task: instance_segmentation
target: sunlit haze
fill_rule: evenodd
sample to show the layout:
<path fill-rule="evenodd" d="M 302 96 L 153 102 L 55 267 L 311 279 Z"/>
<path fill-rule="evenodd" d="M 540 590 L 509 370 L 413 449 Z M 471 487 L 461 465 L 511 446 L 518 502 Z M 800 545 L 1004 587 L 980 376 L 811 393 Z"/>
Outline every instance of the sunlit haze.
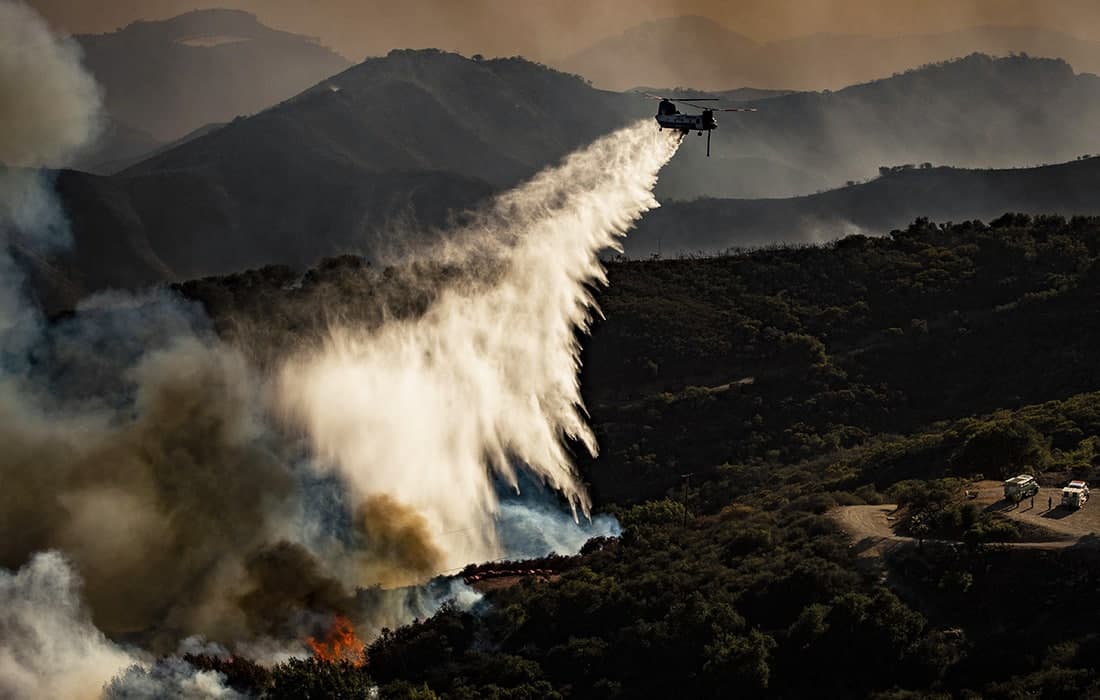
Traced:
<path fill-rule="evenodd" d="M 742 34 L 759 41 L 822 33 L 890 35 L 936 33 L 989 24 L 1037 27 L 1062 31 L 1086 39 L 1100 39 L 1100 5 L 1090 0 L 928 0 L 919 3 L 890 0 L 677 0 L 673 3 L 656 0 L 560 0 L 552 3 L 529 0 L 412 0 L 396 3 L 379 0 L 317 0 L 307 3 L 284 0 L 118 0 L 74 3 L 66 0 L 34 0 L 30 3 L 61 30 L 74 33 L 109 32 L 136 20 L 162 19 L 193 9 L 208 7 L 240 8 L 255 13 L 264 22 L 279 29 L 315 36 L 353 61 L 397 47 L 431 47 L 490 55 L 523 55 L 544 61 L 570 54 L 597 40 L 647 20 L 684 15 L 709 17 Z"/>

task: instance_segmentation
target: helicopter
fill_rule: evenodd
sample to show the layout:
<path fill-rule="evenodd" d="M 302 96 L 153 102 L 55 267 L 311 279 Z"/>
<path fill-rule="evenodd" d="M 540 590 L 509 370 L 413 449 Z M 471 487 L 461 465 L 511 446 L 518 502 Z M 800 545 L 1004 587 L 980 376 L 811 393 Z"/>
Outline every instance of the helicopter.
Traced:
<path fill-rule="evenodd" d="M 719 108 L 695 104 L 697 102 L 719 102 L 719 98 L 670 98 L 643 92 L 641 94 L 651 99 L 660 100 L 656 120 L 662 130 L 666 128 L 679 130 L 686 135 L 689 131 L 697 130 L 700 136 L 705 131 L 707 135 L 707 157 L 710 157 L 710 149 L 711 131 L 718 127 L 714 112 L 756 112 L 756 108 Z M 683 114 L 676 107 L 676 103 L 680 103 L 702 110 L 701 114 Z"/>

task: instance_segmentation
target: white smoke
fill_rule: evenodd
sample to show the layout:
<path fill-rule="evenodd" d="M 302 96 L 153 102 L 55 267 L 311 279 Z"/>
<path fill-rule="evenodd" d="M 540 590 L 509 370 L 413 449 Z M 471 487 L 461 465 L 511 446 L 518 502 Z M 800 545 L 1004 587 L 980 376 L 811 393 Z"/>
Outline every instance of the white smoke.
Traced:
<path fill-rule="evenodd" d="M 40 168 L 62 166 L 93 140 L 101 126 L 101 101 L 99 89 L 93 78 L 82 68 L 79 48 L 73 41 L 53 35 L 42 18 L 20 1 L 0 0 L 0 333 L 35 317 L 20 300 L 21 275 L 11 259 L 8 248 L 16 237 L 36 250 L 48 250 L 68 243 L 68 229 L 48 178 Z"/>
<path fill-rule="evenodd" d="M 96 81 L 82 68 L 80 51 L 76 43 L 52 34 L 44 20 L 24 4 L 10 0 L 0 0 L 0 93 L 4 98 L 0 103 L 0 161 L 8 166 L 34 168 L 63 165 L 66 159 L 93 139 L 100 126 L 100 94 Z"/>
<path fill-rule="evenodd" d="M 476 222 L 420 258 L 434 262 L 484 270 L 483 277 L 441 289 L 428 311 L 414 320 L 394 320 L 371 332 L 343 325 L 333 328 L 323 348 L 292 358 L 280 373 L 280 402 L 287 416 L 306 433 L 316 452 L 335 466 L 361 498 L 385 497 L 422 515 L 432 536 L 447 534 L 447 559 L 460 562 L 492 559 L 502 554 L 494 520 L 498 510 L 493 474 L 517 486 L 513 457 L 587 514 L 590 502 L 568 456 L 564 438 L 576 438 L 595 455 L 595 438 L 586 423 L 578 382 L 579 352 L 577 333 L 586 330 L 594 310 L 591 286 L 607 282 L 598 252 L 619 246 L 619 239 L 644 212 L 658 205 L 652 193 L 658 172 L 677 149 L 677 137 L 655 131 L 647 121 L 606 136 L 498 200 Z"/>
<path fill-rule="evenodd" d="M 57 552 L 38 553 L 20 570 L 11 573 L 0 568 L 0 698 L 7 700 L 39 700 L 43 698 L 64 698 L 68 700 L 203 700 L 210 699 L 241 700 L 243 696 L 225 687 L 221 674 L 197 670 L 177 657 L 168 657 L 152 663 L 144 653 L 126 650 L 106 638 L 93 624 L 81 600 L 81 580 L 67 560 Z"/>
<path fill-rule="evenodd" d="M 40 254 L 70 243 L 67 222 L 44 168 L 63 166 L 95 137 L 100 127 L 101 99 L 96 82 L 82 69 L 79 48 L 71 41 L 52 34 L 43 19 L 21 2 L 0 0 L 0 349 L 8 352 L 9 361 L 41 340 L 39 311 L 22 297 L 22 273 L 10 255 L 13 244 Z M 144 669 L 145 659 L 111 642 L 94 624 L 82 601 L 83 582 L 68 560 L 56 551 L 34 553 L 18 571 L 0 570 L 0 698 L 7 700 L 37 700 L 41 698 L 99 698 L 112 678 L 128 667 L 127 679 L 141 676 L 141 686 L 131 680 L 117 681 L 114 686 L 127 692 L 112 697 L 223 697 L 217 678 L 180 668 L 175 675 Z M 38 490 L 64 476 L 55 458 L 76 448 L 94 449 L 95 438 L 110 432 L 107 413 L 88 412 L 59 421 L 40 412 L 28 394 L 25 378 L 0 366 L 0 412 L 9 431 L 0 453 L 4 499 L 0 519 L 2 536 L 8 545 L 39 531 L 43 520 L 17 520 L 20 498 L 42 502 L 49 511 L 63 495 L 60 489 Z M 125 521 L 107 499 L 97 514 L 85 508 L 83 524 L 77 515 L 72 532 L 101 551 L 100 562 L 126 560 L 132 553 L 116 546 L 129 537 L 116 526 Z M 135 493 L 108 487 L 117 504 L 133 502 Z M 72 553 L 85 559 L 96 559 L 77 544 Z M 86 463 L 80 478 L 86 478 L 92 466 Z M 39 449 L 24 453 L 22 449 L 35 443 Z M 76 504 L 71 499 L 61 506 L 67 510 Z"/>
<path fill-rule="evenodd" d="M 516 500 L 508 500 L 500 504 L 498 517 L 501 546 L 505 557 L 509 559 L 534 559 L 552 554 L 569 555 L 579 552 L 588 540 L 598 537 L 618 537 L 621 533 L 621 527 L 616 519 L 607 515 L 597 515 L 589 521 L 574 522 L 562 511 L 549 505 L 532 505 Z"/>
<path fill-rule="evenodd" d="M 95 628 L 81 604 L 79 578 L 60 554 L 50 552 L 36 555 L 19 571 L 12 573 L 0 569 L 0 697 L 10 700 L 37 700 L 41 698 L 97 698 L 105 684 L 117 673 L 137 661 L 126 652 L 108 640 Z"/>
<path fill-rule="evenodd" d="M 180 658 L 169 657 L 149 666 L 133 665 L 111 681 L 105 689 L 102 700 L 245 700 L 245 696 L 223 685 L 224 679 L 222 675 L 211 671 L 198 671 Z"/>

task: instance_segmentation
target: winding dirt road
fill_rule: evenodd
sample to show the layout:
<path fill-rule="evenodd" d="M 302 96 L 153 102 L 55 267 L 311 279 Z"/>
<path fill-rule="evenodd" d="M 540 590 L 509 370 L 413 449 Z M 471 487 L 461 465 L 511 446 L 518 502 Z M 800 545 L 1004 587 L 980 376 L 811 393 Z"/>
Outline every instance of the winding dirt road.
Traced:
<path fill-rule="evenodd" d="M 895 533 L 896 521 L 892 518 L 898 506 L 888 504 L 839 507 L 829 514 L 839 526 L 849 534 L 860 549 L 860 556 L 877 556 L 893 546 L 905 543 L 915 543 L 917 539 Z M 1009 542 L 998 544 L 1007 548 L 1024 549 L 1061 549 L 1078 544 L 1081 537 L 1092 532 L 1077 532 L 1060 531 L 1048 526 L 1052 539 L 1048 541 L 1020 542 Z M 1022 512 L 1014 517 L 1012 511 L 1003 513 L 1012 519 L 1039 518 L 1040 514 L 1028 515 Z M 962 544 L 955 541 L 925 539 L 925 543 L 946 544 Z M 1038 508 L 1038 496 L 1035 500 Z"/>

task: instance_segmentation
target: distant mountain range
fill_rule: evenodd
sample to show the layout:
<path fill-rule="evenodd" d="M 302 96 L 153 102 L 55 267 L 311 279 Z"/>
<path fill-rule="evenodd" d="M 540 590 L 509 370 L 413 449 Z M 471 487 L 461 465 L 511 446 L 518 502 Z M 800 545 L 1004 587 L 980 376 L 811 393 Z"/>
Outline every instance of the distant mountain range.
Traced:
<path fill-rule="evenodd" d="M 350 66 L 349 61 L 308 37 L 277 31 L 261 24 L 252 14 L 234 10 L 197 10 L 163 21 L 139 21 L 112 33 L 74 36 L 84 53 L 85 64 L 103 87 L 112 126 L 96 150 L 84 155 L 79 165 L 105 172 L 133 160 L 140 141 L 124 137 L 126 132 L 142 133 L 147 152 L 208 124 L 229 121 L 238 116 L 259 112 Z"/>
<path fill-rule="evenodd" d="M 757 115 L 724 115 L 709 160 L 700 146 L 689 144 L 664 173 L 657 193 L 664 199 L 788 197 L 828 189 L 873 176 L 881 165 L 928 161 L 967 167 L 1005 167 L 1063 161 L 1100 148 L 1092 126 L 1100 115 L 1100 79 L 1075 73 L 1065 62 L 1022 58 L 996 60 L 976 55 L 828 93 L 738 88 L 709 94 L 759 108 Z M 309 38 L 271 30 L 245 12 L 206 9 L 159 22 L 138 22 L 111 34 L 80 37 L 90 67 L 105 86 L 111 122 L 98 147 L 69 166 L 98 174 L 113 174 L 151 156 L 171 152 L 181 142 L 243 115 L 259 112 L 305 90 L 302 100 L 335 88 L 324 80 L 347 68 L 346 61 Z M 544 164 L 523 154 L 541 152 L 540 138 L 573 144 L 633 119 L 652 115 L 653 104 L 634 94 L 616 97 L 587 87 L 580 81 L 558 84 L 542 111 L 510 118 L 509 92 L 485 82 L 445 86 L 447 115 L 433 125 L 415 113 L 425 92 L 443 94 L 434 75 L 424 88 L 414 70 L 393 77 L 404 89 L 393 89 L 378 62 L 396 65 L 401 52 L 372 61 L 376 94 L 359 96 L 357 106 L 373 115 L 362 121 L 372 129 L 384 118 L 389 128 L 370 132 L 362 144 L 356 144 L 354 120 L 341 119 L 340 147 L 360 153 L 355 162 L 375 169 L 428 167 L 481 178 L 495 184 L 522 176 Z M 781 60 L 762 52 L 766 48 L 709 20 L 688 17 L 649 23 L 626 33 L 619 44 L 641 48 L 647 56 L 663 42 L 711 57 L 704 61 L 659 61 L 660 66 L 702 65 L 722 72 L 724 85 L 738 82 L 744 70 L 771 70 L 779 66 L 819 66 L 813 53 Z M 913 45 L 935 53 L 946 46 L 1024 46 L 1029 41 L 1083 55 L 1091 44 L 1048 32 L 987 28 L 914 40 Z M 820 36 L 781 44 L 791 51 L 839 42 L 848 58 L 862 51 L 863 39 Z M 855 65 L 876 77 L 887 71 L 902 44 L 866 49 L 876 57 Z M 455 66 L 476 62 L 416 55 L 420 70 L 465 79 Z M 319 133 L 333 127 L 316 112 L 297 110 L 314 120 L 301 128 Z M 574 66 L 588 79 L 610 64 L 594 59 Z M 661 85 L 662 73 L 642 73 L 650 85 Z M 452 120 L 470 122 L 451 131 Z M 531 71 L 536 84 L 543 72 Z"/>
<path fill-rule="evenodd" d="M 760 43 L 706 17 L 681 16 L 642 23 L 555 63 L 564 70 L 582 74 L 601 87 L 623 91 L 641 85 L 686 86 L 715 90 L 738 87 L 779 88 L 812 90 L 833 89 L 871 80 L 916 66 L 961 57 L 977 52 L 1001 56 L 1015 53 L 1064 58 L 1079 71 L 1100 73 L 1100 44 L 1054 31 L 1031 27 L 985 26 L 938 34 L 883 37 L 839 34 L 818 34 Z"/>
<path fill-rule="evenodd" d="M 76 295 L 109 286 L 139 286 L 154 281 L 226 274 L 274 262 L 303 268 L 324 257 L 349 252 L 399 251 L 411 234 L 447 226 L 456 215 L 629 120 L 623 105 L 638 106 L 620 95 L 591 89 L 580 79 L 517 58 L 479 61 L 430 50 L 393 52 L 387 57 L 368 60 L 264 112 L 206 131 L 113 176 L 102 177 L 69 171 L 59 174 L 57 186 L 74 229 L 76 244 L 72 252 L 44 261 L 25 248 L 21 253 L 43 279 L 68 278 Z"/>
<path fill-rule="evenodd" d="M 933 65 L 834 92 L 797 93 L 744 102 L 760 110 L 756 113 L 721 115 L 710 160 L 693 134 L 663 175 L 661 194 L 667 198 L 716 197 L 771 197 L 804 194 L 872 177 L 882 165 L 929 162 L 975 168 L 1024 166 L 1071 160 L 1081 154 L 1100 152 L 1100 78 L 1090 74 L 1077 74 L 1062 60 L 1018 57 L 996 59 L 977 54 L 954 61 Z"/>
<path fill-rule="evenodd" d="M 854 234 L 880 235 L 905 226 L 920 216 L 937 221 L 991 220 L 1008 212 L 1070 216 L 1100 214 L 1100 156 L 1061 164 L 1028 169 L 968 170 L 949 168 L 899 168 L 872 181 L 814 195 L 785 199 L 742 200 L 712 199 L 669 203 L 647 215 L 624 242 L 628 257 L 711 255 L 735 249 L 780 244 L 817 244 Z M 45 261 L 26 249 L 18 249 L 47 308 L 68 308 L 89 291 L 111 287 L 137 288 L 160 282 L 202 276 L 215 269 L 233 269 L 207 257 L 248 243 L 242 237 L 228 244 L 217 239 L 227 229 L 216 211 L 202 211 L 188 223 L 210 223 L 191 237 L 178 230 L 162 236 L 157 221 L 148 219 L 150 201 L 126 196 L 126 182 L 66 171 L 57 184 L 74 222 L 77 246 L 68 254 Z M 434 225 L 453 218 L 454 211 L 487 196 L 492 191 L 483 183 L 437 174 L 409 173 L 399 177 L 370 182 L 384 192 L 375 202 L 357 201 L 358 206 L 384 211 L 398 200 Z M 238 269 L 266 264 L 288 264 L 302 268 L 324 256 L 346 251 L 371 252 L 371 244 L 347 239 L 337 246 L 339 217 L 323 219 L 329 238 L 284 235 L 266 237 Z"/>
<path fill-rule="evenodd" d="M 629 257 L 707 255 L 738 248 L 783 244 L 821 243 L 856 233 L 878 236 L 906 226 L 920 216 L 941 222 L 993 219 L 1007 212 L 1069 216 L 1100 214 L 1100 157 L 1091 157 L 1067 163 L 1026 169 L 970 170 L 945 167 L 899 167 L 869 182 L 807 196 L 784 199 L 709 199 L 670 203 L 648 214 L 625 241 L 625 252 Z"/>
<path fill-rule="evenodd" d="M 464 211 L 619 126 L 652 116 L 653 103 L 635 95 L 599 91 L 579 78 L 520 59 L 476 60 L 438 51 L 396 51 L 348 69 L 261 113 L 200 131 L 111 177 L 62 172 L 56 182 L 74 228 L 76 247 L 68 254 L 45 259 L 24 248 L 19 253 L 53 296 L 62 300 L 102 288 L 231 273 L 269 263 L 304 268 L 325 257 L 352 251 L 376 258 L 462 219 Z M 1091 132 L 1100 99 L 1100 78 L 1077 75 L 1062 61 L 975 56 L 833 93 L 748 95 L 760 112 L 725 116 L 715 142 L 715 158 L 705 159 L 699 137 L 691 135 L 658 181 L 658 195 L 667 205 L 647 218 L 627 242 L 630 255 L 721 250 L 731 246 L 828 239 L 852 229 L 883 233 L 918 216 L 953 219 L 994 216 L 1010 211 L 1100 212 L 1094 160 L 1033 170 L 968 171 L 931 167 L 931 163 L 1006 164 L 1069 160 L 1098 142 Z M 785 187 L 801 194 L 828 187 L 844 175 L 877 173 L 877 166 L 908 162 L 929 168 L 899 171 L 860 185 L 786 199 L 745 198 L 744 193 L 773 196 Z M 714 193 L 743 196 L 676 202 Z"/>

